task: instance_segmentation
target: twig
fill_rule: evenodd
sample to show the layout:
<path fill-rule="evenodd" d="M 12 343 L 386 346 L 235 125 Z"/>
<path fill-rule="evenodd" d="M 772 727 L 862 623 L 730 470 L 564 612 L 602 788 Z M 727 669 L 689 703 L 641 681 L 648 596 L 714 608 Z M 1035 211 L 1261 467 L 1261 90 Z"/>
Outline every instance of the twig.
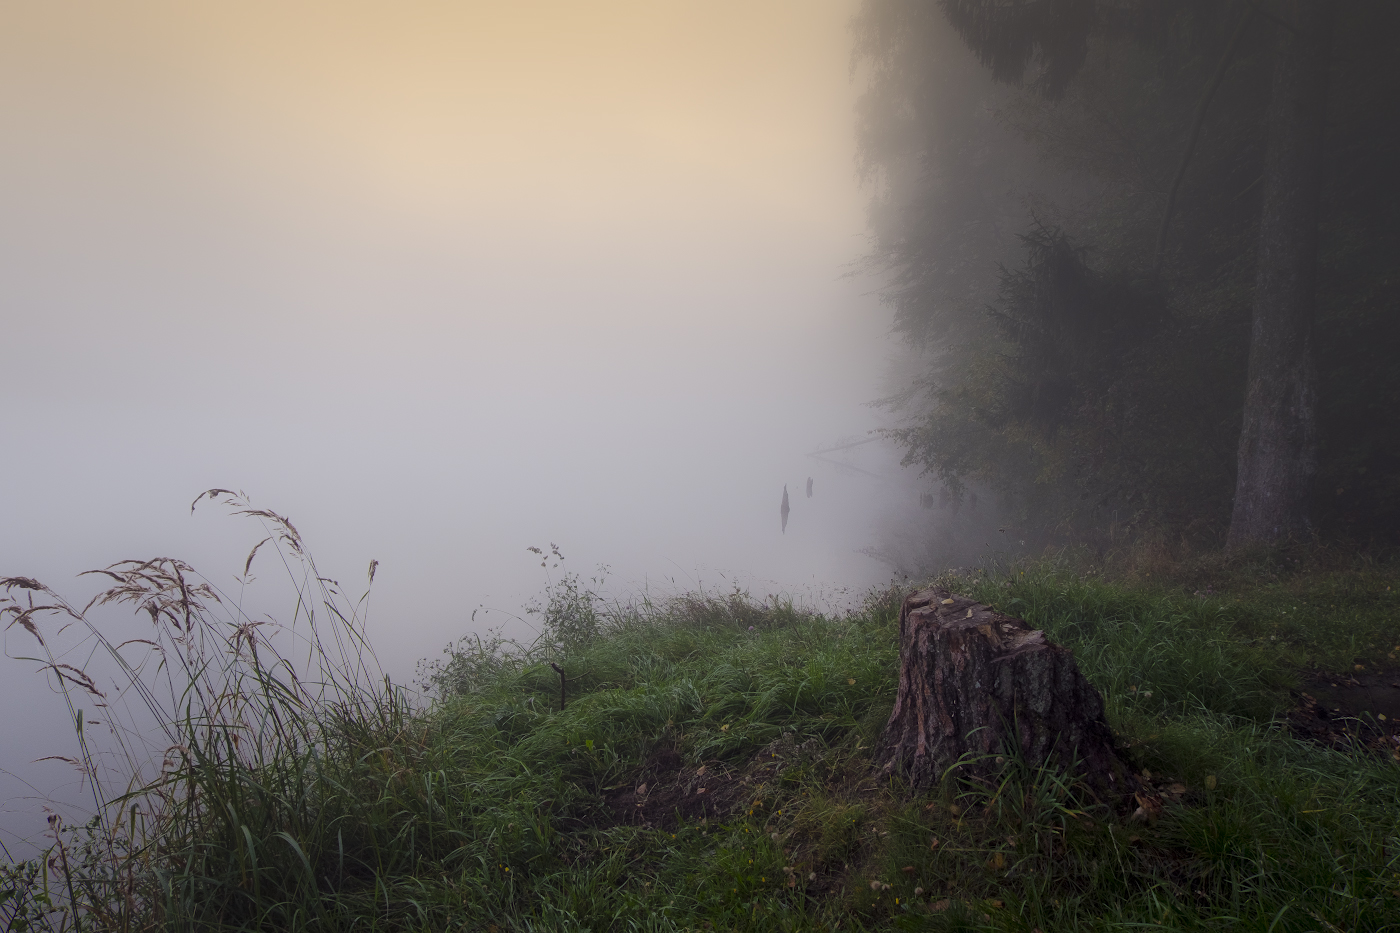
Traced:
<path fill-rule="evenodd" d="M 561 712 L 564 711 L 566 699 L 565 691 L 566 687 L 566 678 L 564 670 L 557 664 L 551 661 L 549 664 L 560 676 L 560 704 Z"/>

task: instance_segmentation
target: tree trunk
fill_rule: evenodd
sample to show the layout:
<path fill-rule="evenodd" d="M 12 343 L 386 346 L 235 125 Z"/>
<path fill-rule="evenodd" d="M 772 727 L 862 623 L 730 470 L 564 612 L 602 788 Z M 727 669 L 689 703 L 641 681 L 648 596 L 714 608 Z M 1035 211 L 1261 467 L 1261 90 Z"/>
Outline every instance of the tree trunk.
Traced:
<path fill-rule="evenodd" d="M 902 773 L 915 789 L 935 787 L 952 767 L 963 778 L 993 780 L 1003 764 L 997 759 L 1016 756 L 1031 766 L 1047 765 L 1083 779 L 1102 800 L 1115 800 L 1138 789 L 1131 770 L 1114 747 L 1099 693 L 1080 673 L 1070 650 L 1049 643 L 1041 631 L 1031 629 L 1026 623 L 939 587 L 914 593 L 904 601 L 900 616 L 900 673 L 896 703 L 882 737 L 876 762 L 885 773 Z"/>
<path fill-rule="evenodd" d="M 1312 343 L 1318 240 L 1318 214 L 1323 171 L 1322 155 L 1330 50 L 1332 0 L 1292 0 L 1285 8 L 1287 23 L 1278 25 L 1279 41 L 1270 101 L 1253 318 L 1246 393 L 1237 464 L 1237 484 L 1227 546 L 1233 548 L 1259 543 L 1276 543 L 1307 534 L 1309 493 L 1316 466 L 1316 372 Z"/>

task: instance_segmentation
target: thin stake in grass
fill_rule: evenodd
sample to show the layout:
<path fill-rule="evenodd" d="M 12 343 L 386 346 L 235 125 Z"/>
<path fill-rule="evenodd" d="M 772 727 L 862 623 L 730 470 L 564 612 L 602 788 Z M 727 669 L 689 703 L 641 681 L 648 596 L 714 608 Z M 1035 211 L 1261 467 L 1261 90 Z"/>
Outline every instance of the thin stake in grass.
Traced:
<path fill-rule="evenodd" d="M 556 663 L 552 661 L 548 664 L 559 674 L 560 680 L 560 708 L 561 712 L 564 710 L 566 702 L 566 678 L 565 671 Z"/>

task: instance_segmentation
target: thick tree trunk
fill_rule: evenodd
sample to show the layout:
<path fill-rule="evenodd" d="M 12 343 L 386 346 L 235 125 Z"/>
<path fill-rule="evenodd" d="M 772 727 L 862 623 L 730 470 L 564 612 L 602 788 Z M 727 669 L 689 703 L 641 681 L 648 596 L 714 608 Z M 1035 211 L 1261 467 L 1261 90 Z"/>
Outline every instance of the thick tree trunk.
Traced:
<path fill-rule="evenodd" d="M 1043 633 L 1018 620 L 941 588 L 929 588 L 907 597 L 900 614 L 901 657 L 897 699 L 875 759 L 885 773 L 902 773 L 915 788 L 932 788 L 955 766 L 959 777 L 992 780 L 1004 764 L 997 759 L 1015 756 L 1033 766 L 1047 765 L 1083 779 L 1103 800 L 1117 799 L 1138 789 L 1131 770 L 1115 749 L 1099 693 L 1080 673 L 1070 650 L 1048 643 Z"/>
<path fill-rule="evenodd" d="M 1278 25 L 1279 39 L 1270 103 L 1248 377 L 1238 458 L 1236 491 L 1228 540 L 1230 548 L 1302 537 L 1308 530 L 1308 499 L 1316 465 L 1316 374 L 1312 343 L 1318 239 L 1318 214 L 1323 171 L 1322 155 L 1330 50 L 1332 0 L 1290 0 L 1285 9 L 1287 25 Z"/>

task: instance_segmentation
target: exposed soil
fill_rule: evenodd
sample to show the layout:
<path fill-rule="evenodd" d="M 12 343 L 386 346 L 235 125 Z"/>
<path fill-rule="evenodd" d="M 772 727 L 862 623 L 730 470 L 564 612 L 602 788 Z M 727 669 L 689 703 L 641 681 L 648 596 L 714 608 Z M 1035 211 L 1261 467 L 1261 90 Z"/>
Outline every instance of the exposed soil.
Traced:
<path fill-rule="evenodd" d="M 614 825 L 638 825 L 650 828 L 672 828 L 681 823 L 693 823 L 726 816 L 746 793 L 742 779 L 737 772 L 721 763 L 712 761 L 696 766 L 686 766 L 680 754 L 673 749 L 663 747 L 653 753 L 625 786 L 605 791 L 604 803 Z"/>
<path fill-rule="evenodd" d="M 1375 668 L 1360 665 L 1350 674 L 1315 673 L 1307 677 L 1301 689 L 1293 693 L 1297 705 L 1287 715 L 1290 728 L 1300 737 L 1335 748 L 1353 747 L 1358 744 L 1400 759 L 1400 670 L 1392 668 Z"/>
<path fill-rule="evenodd" d="M 605 791 L 604 803 L 612 824 L 638 825 L 650 828 L 673 828 L 682 823 L 694 823 L 711 819 L 723 819 L 739 809 L 761 807 L 766 785 L 790 766 L 816 760 L 826 750 L 817 739 L 798 745 L 788 733 L 757 752 L 739 769 L 714 760 L 695 766 L 688 766 L 678 752 L 670 748 L 657 749 L 624 786 Z"/>
<path fill-rule="evenodd" d="M 830 752 L 816 739 L 798 745 L 789 733 L 759 750 L 747 761 L 736 766 L 717 761 L 689 765 L 675 749 L 666 746 L 653 752 L 625 785 L 604 791 L 604 809 L 596 823 L 672 829 L 679 825 L 727 819 L 740 810 L 761 807 L 768 788 L 788 767 L 819 764 Z M 1306 677 L 1301 689 L 1293 692 L 1295 704 L 1285 717 L 1293 733 L 1302 739 L 1335 748 L 1367 748 L 1400 760 L 1400 668 L 1364 668 L 1342 675 L 1316 673 Z M 1191 801 L 1193 795 L 1172 779 L 1143 773 L 1139 781 L 1139 793 L 1131 797 L 1123 815 L 1131 814 L 1134 819 L 1154 818 L 1166 803 Z M 851 783 L 852 774 L 827 774 L 833 785 Z M 868 780 L 867 768 L 858 777 Z"/>
<path fill-rule="evenodd" d="M 731 820 L 745 813 L 759 814 L 789 768 L 815 768 L 838 798 L 867 799 L 878 791 L 869 760 L 827 749 L 818 738 L 799 743 L 787 733 L 741 762 L 690 764 L 672 747 L 657 748 L 623 786 L 605 790 L 602 809 L 589 821 L 596 826 L 627 825 L 673 830 L 679 825 Z M 1290 727 L 1299 738 L 1339 749 L 1365 749 L 1400 760 L 1400 685 L 1400 669 L 1363 669 L 1344 675 L 1311 674 L 1294 694 L 1296 705 L 1286 716 Z M 782 838 L 787 886 L 815 897 L 833 897 L 871 884 L 859 840 L 850 851 L 824 852 L 813 840 L 788 832 Z M 1142 771 L 1134 774 L 1137 792 L 1118 804 L 1116 822 L 1131 834 L 1134 826 L 1155 823 L 1168 807 L 1200 804 L 1202 792 L 1166 775 Z M 1162 851 L 1157 853 L 1166 863 L 1190 861 L 1189 852 Z M 946 899 L 926 905 L 936 912 L 952 904 Z M 1094 822 L 1085 820 L 1077 829 L 1093 833 Z M 1139 835 L 1127 835 L 1128 844 L 1141 844 Z"/>

